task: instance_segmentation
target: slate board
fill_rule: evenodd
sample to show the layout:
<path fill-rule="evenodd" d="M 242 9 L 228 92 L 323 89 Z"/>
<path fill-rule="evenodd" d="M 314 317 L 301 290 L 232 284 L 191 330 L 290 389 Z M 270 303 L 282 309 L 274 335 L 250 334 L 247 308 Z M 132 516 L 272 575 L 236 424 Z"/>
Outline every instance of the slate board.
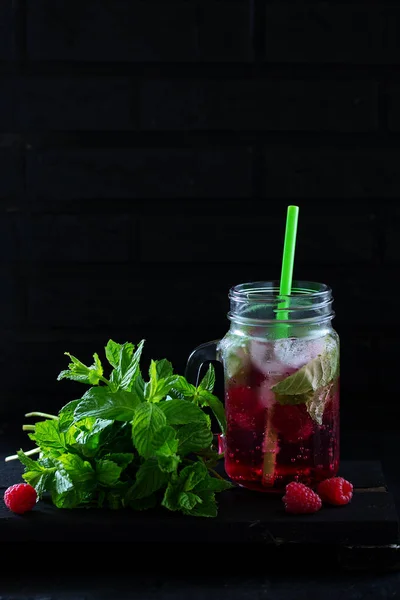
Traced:
<path fill-rule="evenodd" d="M 99 544 L 110 544 L 114 548 L 123 543 L 149 544 L 158 547 L 162 544 L 201 545 L 210 543 L 216 548 L 220 545 L 226 548 L 240 546 L 242 553 L 248 547 L 273 548 L 275 557 L 277 549 L 292 549 L 295 544 L 297 556 L 300 544 L 306 546 L 318 555 L 318 547 L 331 548 L 338 560 L 357 568 L 380 565 L 395 568 L 400 565 L 399 546 L 399 522 L 393 497 L 387 488 L 379 461 L 343 461 L 339 474 L 353 482 L 355 492 L 351 503 L 343 507 L 325 507 L 316 514 L 299 516 L 285 514 L 280 496 L 259 493 L 237 488 L 219 494 L 219 515 L 214 519 L 188 517 L 161 509 L 142 512 L 86 509 L 61 510 L 44 501 L 38 503 L 31 513 L 21 516 L 11 514 L 0 499 L 0 539 L 4 542 L 28 543 L 46 542 L 52 544 L 76 543 L 77 539 Z M 21 480 L 21 466 L 17 462 L 5 463 L 0 455 L 0 491 Z"/>

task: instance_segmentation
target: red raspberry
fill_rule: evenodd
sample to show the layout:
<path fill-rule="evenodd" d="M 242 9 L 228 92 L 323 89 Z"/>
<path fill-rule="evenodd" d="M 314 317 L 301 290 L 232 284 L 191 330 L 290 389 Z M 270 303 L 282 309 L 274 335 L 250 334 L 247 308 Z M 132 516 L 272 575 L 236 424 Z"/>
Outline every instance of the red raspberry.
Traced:
<path fill-rule="evenodd" d="M 6 506 L 14 513 L 21 514 L 31 510 L 35 506 L 37 499 L 37 494 L 35 488 L 26 483 L 22 483 L 18 484 L 14 484 L 7 489 L 4 494 L 4 501 Z"/>
<path fill-rule="evenodd" d="M 310 488 L 303 484 L 295 482 L 291 482 L 286 487 L 286 493 L 282 498 L 285 505 L 286 512 L 294 514 L 303 514 L 314 513 L 320 510 L 322 506 L 321 498 Z"/>
<path fill-rule="evenodd" d="M 332 477 L 334 478 L 327 479 L 319 483 L 317 487 L 318 493 L 323 501 L 335 505 L 343 505 L 347 504 L 351 501 L 353 494 L 353 485 L 348 481 L 341 477 Z"/>

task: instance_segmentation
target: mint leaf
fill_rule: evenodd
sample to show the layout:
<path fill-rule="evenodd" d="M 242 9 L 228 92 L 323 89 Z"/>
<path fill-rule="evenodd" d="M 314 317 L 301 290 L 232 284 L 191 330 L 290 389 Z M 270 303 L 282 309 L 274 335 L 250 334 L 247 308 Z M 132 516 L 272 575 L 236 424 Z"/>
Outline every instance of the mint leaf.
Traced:
<path fill-rule="evenodd" d="M 134 380 L 139 373 L 139 365 L 144 343 L 143 339 L 139 344 L 133 356 L 131 350 L 126 350 L 127 343 L 121 349 L 119 368 L 119 373 L 120 387 L 126 390 L 130 390 Z"/>
<path fill-rule="evenodd" d="M 149 458 L 153 452 L 154 448 L 154 436 L 156 432 L 166 425 L 166 418 L 162 410 L 157 405 L 150 403 L 142 403 L 136 411 L 132 423 L 132 434 L 133 442 L 139 454 L 145 458 Z"/>
<path fill-rule="evenodd" d="M 56 462 L 58 467 L 54 474 L 54 479 L 52 480 L 51 493 L 53 503 L 60 508 L 75 508 L 82 504 L 86 504 L 91 501 L 95 484 L 95 473 L 89 462 L 82 460 L 79 456 L 71 454 L 66 454 L 59 457 Z"/>
<path fill-rule="evenodd" d="M 136 481 L 133 487 L 129 491 L 127 495 L 128 502 L 134 499 L 140 499 L 149 496 L 163 487 L 167 481 L 167 475 L 159 467 L 156 458 L 150 458 L 141 465 L 136 475 Z"/>
<path fill-rule="evenodd" d="M 58 457 L 55 461 L 59 468 L 65 470 L 74 483 L 81 483 L 94 482 L 95 477 L 94 471 L 90 463 L 77 455 L 69 452 Z"/>
<path fill-rule="evenodd" d="M 207 469 L 202 461 L 197 461 L 191 465 L 187 466 L 180 472 L 179 479 L 182 484 L 182 488 L 184 491 L 188 491 L 192 490 L 202 482 L 208 475 L 208 471 Z"/>
<path fill-rule="evenodd" d="M 110 487 L 116 484 L 120 477 L 122 470 L 123 469 L 114 462 L 106 459 L 102 459 L 96 462 L 96 473 L 97 481 L 102 485 Z"/>
<path fill-rule="evenodd" d="M 65 434 L 59 430 L 59 424 L 57 420 L 49 419 L 50 420 L 40 421 L 35 424 L 35 429 L 34 433 L 29 434 L 30 439 L 36 442 L 39 447 L 48 451 L 54 456 L 64 453 L 67 447 L 66 445 Z"/>
<path fill-rule="evenodd" d="M 136 409 L 141 404 L 140 399 L 135 393 L 122 390 L 112 392 L 108 387 L 91 387 L 84 395 L 81 401 L 77 406 L 74 413 L 75 420 L 79 420 L 86 417 L 92 417 L 122 421 L 129 421 L 132 419 Z"/>
<path fill-rule="evenodd" d="M 197 390 L 195 386 L 191 384 L 182 376 L 178 376 L 175 382 L 173 387 L 173 391 L 175 391 L 182 395 L 185 398 L 191 399 L 195 397 Z"/>
<path fill-rule="evenodd" d="M 71 426 L 69 430 L 66 433 L 66 438 L 68 442 L 68 445 L 79 451 L 81 453 L 86 457 L 92 457 L 97 454 L 103 441 L 111 431 L 114 422 L 112 420 L 98 419 L 91 417 L 87 417 Z"/>
<path fill-rule="evenodd" d="M 33 460 L 21 450 L 16 453 L 25 468 L 25 471 L 22 476 L 25 482 L 33 486 L 36 490 L 38 497 L 41 498 L 44 492 L 49 488 L 52 479 L 56 470 L 56 467 L 46 467 L 40 463 L 42 462 Z"/>
<path fill-rule="evenodd" d="M 113 368 L 117 368 L 119 364 L 119 361 L 121 349 L 121 344 L 117 343 L 110 339 L 107 343 L 105 350 L 106 357 L 108 361 Z M 133 349 L 133 344 L 132 347 Z"/>
<path fill-rule="evenodd" d="M 182 457 L 190 453 L 202 450 L 211 445 L 213 435 L 207 423 L 191 423 L 181 427 L 178 431 L 177 434 L 179 441 L 178 454 Z"/>
<path fill-rule="evenodd" d="M 209 493 L 205 492 L 201 497 L 201 503 L 197 503 L 193 508 L 189 510 L 183 509 L 184 514 L 187 514 L 191 516 L 202 517 L 216 517 L 218 511 L 214 493 Z"/>
<path fill-rule="evenodd" d="M 102 458 L 103 460 L 107 460 L 111 461 L 116 464 L 121 468 L 121 472 L 125 470 L 129 464 L 133 461 L 134 455 L 133 453 L 111 453 L 105 454 Z"/>
<path fill-rule="evenodd" d="M 160 378 L 159 373 L 164 373 L 169 371 L 168 365 L 166 366 L 167 361 L 156 361 L 152 360 L 150 364 L 149 371 L 150 381 L 146 383 L 144 389 L 145 399 L 149 402 L 155 403 L 159 402 L 166 397 L 169 392 L 173 387 L 178 377 L 174 375 L 169 375 L 169 376 Z"/>
<path fill-rule="evenodd" d="M 157 378 L 160 379 L 164 379 L 173 375 L 173 370 L 171 362 L 165 359 L 161 359 L 163 360 L 155 361 L 156 366 Z"/>
<path fill-rule="evenodd" d="M 166 455 L 170 455 L 174 454 L 177 450 L 178 446 L 178 441 L 176 437 L 176 430 L 169 426 L 165 426 L 160 429 L 154 433 L 153 438 L 153 446 L 154 450 Z"/>
<path fill-rule="evenodd" d="M 154 443 L 155 453 L 159 466 L 162 471 L 170 473 L 176 471 L 176 470 L 181 459 L 176 454 L 178 447 L 178 440 L 176 437 L 176 432 L 171 426 L 165 426 L 154 434 Z"/>
<path fill-rule="evenodd" d="M 178 504 L 180 508 L 186 511 L 190 511 L 194 508 L 197 503 L 202 503 L 202 499 L 198 496 L 190 492 L 181 492 L 178 497 Z"/>
<path fill-rule="evenodd" d="M 213 493 L 201 491 L 199 494 L 195 489 L 204 479 L 208 477 L 208 471 L 202 462 L 198 461 L 184 468 L 180 473 L 178 478 L 172 478 L 169 482 L 162 501 L 162 505 L 172 511 L 180 510 L 186 514 L 191 514 L 195 507 L 202 504 L 206 501 L 206 507 L 202 512 L 207 514 L 201 516 L 211 516 L 212 511 L 216 515 L 216 505 L 214 500 L 214 509 L 211 508 Z"/>
<path fill-rule="evenodd" d="M 334 351 L 322 354 L 313 359 L 293 374 L 271 387 L 272 391 L 281 396 L 285 396 L 289 395 L 300 396 L 316 390 L 319 388 L 324 387 L 333 380 L 336 375 L 338 367 L 338 353 Z"/>
<path fill-rule="evenodd" d="M 213 391 L 215 383 L 215 371 L 213 365 L 210 363 L 206 374 L 200 383 L 198 387 L 200 389 L 207 390 L 205 391 L 211 392 Z"/>
<path fill-rule="evenodd" d="M 214 395 L 207 390 L 201 388 L 198 393 L 199 395 L 199 402 L 201 406 L 208 406 L 212 411 L 218 423 L 222 433 L 225 434 L 226 432 L 226 420 L 225 409 L 223 403 Z"/>
<path fill-rule="evenodd" d="M 200 408 L 186 400 L 173 399 L 160 402 L 159 407 L 164 413 L 167 419 L 167 422 L 172 425 L 181 425 L 196 422 L 203 422 L 207 421 L 207 416 Z"/>
<path fill-rule="evenodd" d="M 82 401 L 79 399 L 71 401 L 67 404 L 60 410 L 58 415 L 59 419 L 58 424 L 60 432 L 65 433 L 74 421 L 74 412 L 77 405 Z"/>
<path fill-rule="evenodd" d="M 69 370 L 62 371 L 59 375 L 57 379 L 60 380 L 65 378 L 91 385 L 97 385 L 102 377 L 103 373 L 103 370 L 100 359 L 96 353 L 93 355 L 94 359 L 94 363 L 92 366 L 88 367 L 71 354 L 66 351 L 65 355 L 69 356 L 72 362 L 69 365 Z"/>
<path fill-rule="evenodd" d="M 205 478 L 198 484 L 193 488 L 196 493 L 199 493 L 205 491 L 217 492 L 221 492 L 235 487 L 230 481 L 211 476 L 209 475 Z"/>
<path fill-rule="evenodd" d="M 332 382 L 325 387 L 316 391 L 307 402 L 307 410 L 309 414 L 314 421 L 320 425 L 322 425 L 324 411 L 326 406 L 329 401 L 334 382 Z"/>

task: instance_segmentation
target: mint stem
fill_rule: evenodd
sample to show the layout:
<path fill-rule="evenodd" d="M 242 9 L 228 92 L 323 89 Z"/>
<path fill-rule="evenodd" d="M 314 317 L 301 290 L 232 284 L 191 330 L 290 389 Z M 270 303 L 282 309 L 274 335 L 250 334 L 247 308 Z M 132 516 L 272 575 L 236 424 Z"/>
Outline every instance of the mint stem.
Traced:
<path fill-rule="evenodd" d="M 219 474 L 213 469 L 209 467 L 208 466 L 208 470 L 217 478 L 221 480 L 225 481 L 224 477 L 223 477 Z"/>
<path fill-rule="evenodd" d="M 51 419 L 58 420 L 58 417 L 55 415 L 50 414 L 42 412 L 36 411 L 34 412 L 26 413 L 25 416 L 28 417 L 38 416 L 41 417 L 48 419 Z"/>
<path fill-rule="evenodd" d="M 263 465 L 262 484 L 267 487 L 272 487 L 275 481 L 275 476 L 276 458 L 278 451 L 278 434 L 272 424 L 273 407 L 268 407 L 268 414 L 264 437 L 264 456 Z"/>
<path fill-rule="evenodd" d="M 41 451 L 39 447 L 32 449 L 24 452 L 25 455 L 32 455 Z M 5 462 L 9 462 L 10 461 L 19 459 L 18 455 L 16 453 L 15 455 L 11 455 L 6 457 L 5 460 Z"/>
<path fill-rule="evenodd" d="M 22 430 L 25 431 L 35 431 L 35 425 L 31 425 L 25 424 L 22 426 Z"/>

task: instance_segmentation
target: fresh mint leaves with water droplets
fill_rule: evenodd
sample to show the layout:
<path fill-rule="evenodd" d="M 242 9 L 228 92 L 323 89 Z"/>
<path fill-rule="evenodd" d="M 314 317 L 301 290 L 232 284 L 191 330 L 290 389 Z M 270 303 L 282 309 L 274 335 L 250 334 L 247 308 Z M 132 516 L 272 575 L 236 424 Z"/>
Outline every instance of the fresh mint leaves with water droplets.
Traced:
<path fill-rule="evenodd" d="M 38 420 L 28 435 L 40 453 L 36 461 L 21 450 L 17 456 L 26 469 L 22 478 L 36 488 L 39 498 L 47 494 L 58 508 L 95 507 L 106 507 L 116 510 L 120 509 L 147 510 L 159 504 L 169 510 L 181 512 L 186 515 L 212 517 L 217 514 L 216 494 L 232 487 L 231 483 L 218 476 L 213 469 L 219 457 L 212 444 L 213 436 L 209 411 L 213 412 L 224 433 L 226 424 L 224 406 L 212 392 L 216 380 L 212 364 L 197 388 L 181 376 L 174 374 L 172 364 L 167 360 L 151 360 L 148 372 L 148 381 L 143 378 L 140 363 L 144 340 L 135 347 L 130 341 L 122 344 L 109 340 L 105 348 L 105 357 L 111 368 L 108 378 L 98 354 L 94 353 L 94 363 L 89 367 L 70 354 L 69 369 L 61 372 L 58 379 L 71 379 L 90 386 L 81 398 L 72 400 L 62 408 L 57 415 L 31 414 L 50 419 Z"/>

